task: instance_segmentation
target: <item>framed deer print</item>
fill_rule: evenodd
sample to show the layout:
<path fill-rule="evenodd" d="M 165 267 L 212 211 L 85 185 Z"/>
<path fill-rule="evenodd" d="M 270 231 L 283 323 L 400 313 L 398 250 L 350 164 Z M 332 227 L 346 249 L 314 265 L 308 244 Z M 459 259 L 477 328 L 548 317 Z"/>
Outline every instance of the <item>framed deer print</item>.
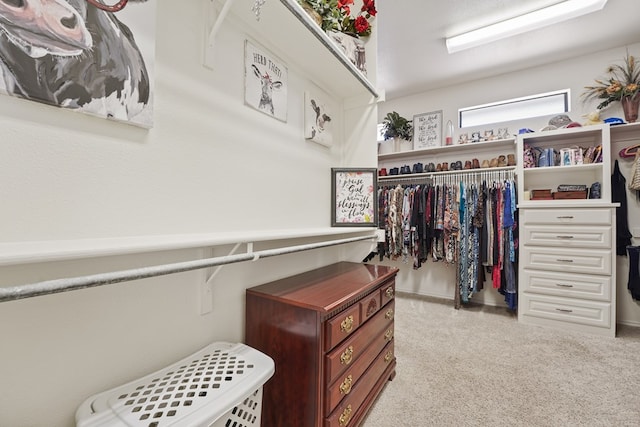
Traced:
<path fill-rule="evenodd" d="M 377 227 L 378 218 L 377 199 L 377 168 L 332 168 L 332 201 L 331 222 L 333 227 L 340 226 L 355 227 L 353 226 Z"/>
<path fill-rule="evenodd" d="M 152 127 L 153 119 L 156 2 L 139 0 L 120 1 L 72 0 L 51 0 L 30 2 L 2 2 L 0 9 L 0 78 L 0 92 L 33 101 L 148 128 Z"/>
<path fill-rule="evenodd" d="M 247 40 L 245 40 L 245 104 L 257 110 L 284 122 L 287 122 L 287 97 L 288 71 L 286 65 L 270 53 Z"/>

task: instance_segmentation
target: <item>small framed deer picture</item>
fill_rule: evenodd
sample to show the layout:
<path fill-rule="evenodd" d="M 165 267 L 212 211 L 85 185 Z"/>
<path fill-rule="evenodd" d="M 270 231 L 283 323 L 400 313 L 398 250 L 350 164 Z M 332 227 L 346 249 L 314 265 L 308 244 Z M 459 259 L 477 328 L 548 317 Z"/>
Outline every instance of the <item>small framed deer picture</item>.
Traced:
<path fill-rule="evenodd" d="M 287 97 L 288 71 L 286 65 L 270 53 L 246 40 L 245 45 L 245 104 L 255 109 L 284 122 L 287 122 Z"/>

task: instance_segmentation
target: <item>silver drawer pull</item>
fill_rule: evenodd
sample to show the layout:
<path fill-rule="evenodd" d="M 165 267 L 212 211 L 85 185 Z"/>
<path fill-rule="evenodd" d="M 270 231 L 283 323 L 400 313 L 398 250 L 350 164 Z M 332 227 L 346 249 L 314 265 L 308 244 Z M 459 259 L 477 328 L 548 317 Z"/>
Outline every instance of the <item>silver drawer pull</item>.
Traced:
<path fill-rule="evenodd" d="M 557 235 L 556 237 L 559 239 L 572 239 L 575 237 L 571 235 Z"/>
<path fill-rule="evenodd" d="M 572 287 L 574 286 L 570 284 L 562 284 L 556 283 L 555 285 L 559 287 L 573 288 Z"/>
<path fill-rule="evenodd" d="M 572 263 L 575 262 L 571 259 L 558 259 L 555 261 L 568 263 Z"/>
<path fill-rule="evenodd" d="M 572 313 L 573 311 L 569 309 L 564 309 L 556 308 L 556 310 L 561 312 Z"/>
<path fill-rule="evenodd" d="M 561 219 L 572 219 L 575 217 L 573 216 L 559 216 L 556 218 Z"/>

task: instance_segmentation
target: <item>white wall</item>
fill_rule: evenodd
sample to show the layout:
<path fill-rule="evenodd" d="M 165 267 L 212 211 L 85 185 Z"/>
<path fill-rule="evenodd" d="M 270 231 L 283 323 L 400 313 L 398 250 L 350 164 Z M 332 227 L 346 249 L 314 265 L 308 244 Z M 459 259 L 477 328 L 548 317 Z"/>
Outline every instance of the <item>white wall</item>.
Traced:
<path fill-rule="evenodd" d="M 594 78 L 601 78 L 610 64 L 621 63 L 627 51 L 636 57 L 640 56 L 640 43 L 631 45 L 547 65 L 440 89 L 391 100 L 381 104 L 378 112 L 379 123 L 389 111 L 396 111 L 408 119 L 416 114 L 443 109 L 443 124 L 450 120 L 457 125 L 457 109 L 534 94 L 569 88 L 571 92 L 571 103 L 569 115 L 574 121 L 585 122 L 585 114 L 595 111 L 596 102 L 584 105 L 580 96 L 585 86 L 593 84 Z M 399 262 L 384 262 L 404 269 L 399 273 L 398 290 L 453 299 L 455 270 L 440 263 L 429 262 L 418 270 L 412 270 L 410 265 L 404 265 Z M 632 299 L 627 290 L 628 264 L 626 257 L 618 257 L 617 283 L 618 301 L 618 322 L 640 326 L 640 304 Z M 456 129 L 455 142 L 460 132 L 471 134 L 474 130 L 482 131 L 506 126 L 513 135 L 524 126 L 538 131 L 548 124 L 549 116 L 527 120 L 499 123 L 477 128 Z M 640 227 L 640 204 L 632 193 L 627 191 L 630 227 Z M 490 288 L 474 296 L 473 300 L 490 304 L 503 305 L 502 297 Z M 601 118 L 612 117 L 624 117 L 619 105 L 612 105 L 609 109 L 601 111 Z M 619 150 L 633 141 L 612 142 L 612 160 L 617 159 Z M 632 159 L 619 159 L 621 171 L 629 179 Z M 405 159 L 400 159 L 395 166 L 409 162 Z M 635 237 L 633 244 L 640 244 L 640 236 Z M 413 160 L 428 163 L 427 157 Z M 389 167 L 394 162 L 388 161 L 384 166 Z M 460 160 L 467 160 L 463 155 Z M 635 143 L 640 139 L 638 134 Z"/>
<path fill-rule="evenodd" d="M 217 39 L 214 70 L 203 67 L 207 0 L 182 2 L 158 0 L 156 55 L 155 125 L 149 131 L 3 95 L 0 104 L 0 183 L 0 246 L 23 241 L 45 241 L 266 230 L 330 227 L 330 167 L 376 167 L 375 128 L 378 106 L 351 99 L 347 103 L 334 93 L 326 94 L 336 106 L 334 144 L 330 149 L 303 139 L 303 91 L 309 88 L 324 91 L 300 73 L 299 59 L 288 56 L 286 47 L 271 45 L 268 40 L 255 41 L 281 58 L 289 66 L 288 117 L 286 124 L 244 105 L 244 31 L 231 18 L 224 23 Z M 244 334 L 244 294 L 245 288 L 341 260 L 360 261 L 371 249 L 371 243 L 364 242 L 225 266 L 213 281 L 213 311 L 201 316 L 199 289 L 209 273 L 202 270 L 29 299 L 0 303 L 0 426 L 73 426 L 75 409 L 88 396 L 150 372 L 187 355 L 212 341 L 242 341 Z M 228 254 L 231 244 L 210 249 L 188 249 L 51 262 L 0 266 L 0 287 Z M 315 237 L 257 243 L 254 250 L 313 242 Z M 269 2 L 264 7 L 283 7 L 277 2 Z"/>

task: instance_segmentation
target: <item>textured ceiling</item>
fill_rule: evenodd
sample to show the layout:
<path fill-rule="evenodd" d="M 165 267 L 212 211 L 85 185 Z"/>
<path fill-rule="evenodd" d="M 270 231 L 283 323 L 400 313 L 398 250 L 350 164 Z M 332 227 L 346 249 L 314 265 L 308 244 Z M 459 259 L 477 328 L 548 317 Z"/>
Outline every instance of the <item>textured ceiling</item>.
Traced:
<path fill-rule="evenodd" d="M 558 0 L 379 0 L 375 3 L 379 12 L 375 22 L 378 32 L 378 87 L 385 90 L 387 100 L 431 89 L 550 63 L 564 59 L 640 42 L 640 0 L 609 0 L 603 10 L 574 19 L 465 51 L 448 55 L 445 44 L 445 37 L 454 35 L 547 6 L 558 3 Z M 630 52 L 637 56 L 640 52 Z"/>

